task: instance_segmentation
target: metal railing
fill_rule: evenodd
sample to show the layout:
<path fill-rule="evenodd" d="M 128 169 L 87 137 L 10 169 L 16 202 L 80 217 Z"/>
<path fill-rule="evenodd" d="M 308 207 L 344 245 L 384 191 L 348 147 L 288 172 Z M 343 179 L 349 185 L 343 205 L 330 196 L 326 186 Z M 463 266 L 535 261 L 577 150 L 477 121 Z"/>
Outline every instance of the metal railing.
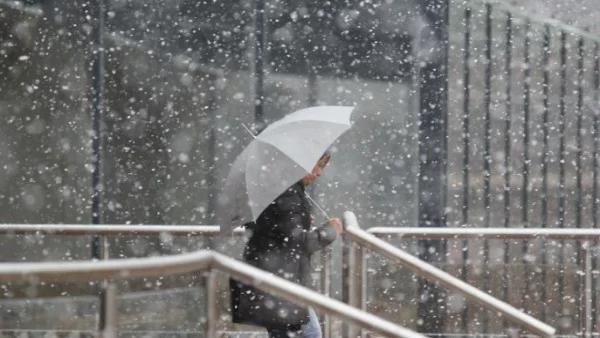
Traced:
<path fill-rule="evenodd" d="M 202 271 L 208 271 L 206 288 L 208 303 L 206 337 L 216 337 L 216 286 L 214 271 L 219 270 L 240 281 L 272 294 L 327 313 L 336 315 L 345 321 L 387 337 L 425 338 L 422 335 L 350 306 L 339 301 L 328 298 L 314 291 L 273 275 L 244 263 L 215 252 L 204 250 L 193 253 L 150 258 L 98 261 L 23 263 L 0 263 L 0 281 L 69 281 L 78 280 L 83 281 L 104 280 L 171 275 Z M 116 318 L 117 293 L 113 286 L 107 286 L 103 294 L 99 324 L 99 336 L 104 338 L 117 337 L 117 316 Z"/>
<path fill-rule="evenodd" d="M 29 235 L 33 234 L 50 235 L 97 236 L 117 236 L 121 235 L 134 236 L 158 236 L 162 234 L 168 234 L 172 236 L 195 237 L 216 237 L 220 235 L 219 229 L 219 225 L 167 225 L 97 225 L 75 224 L 0 224 L 0 234 L 11 235 Z M 244 229 L 240 228 L 235 228 L 232 235 L 241 236 L 244 234 Z"/>
<path fill-rule="evenodd" d="M 93 226 L 82 224 L 0 224 L 0 235 L 36 235 L 67 236 L 148 236 L 159 237 L 163 235 L 167 235 L 175 237 L 190 237 L 213 238 L 220 236 L 220 227 L 217 225 L 135 225 L 113 224 L 93 225 Z M 321 263 L 318 268 L 320 273 L 320 284 L 322 294 L 328 297 L 332 295 L 331 288 L 333 263 L 331 259 L 331 247 L 329 246 L 321 252 Z M 324 313 L 322 323 L 324 338 L 329 338 L 334 336 L 333 330 L 333 324 L 330 317 Z M 239 237 L 243 237 L 245 233 L 244 228 L 236 228 L 229 236 Z M 111 255 L 107 252 L 107 258 Z"/>
<path fill-rule="evenodd" d="M 594 228 L 577 228 L 573 229 L 557 228 L 419 228 L 415 227 L 403 228 L 374 227 L 367 230 L 368 233 L 380 238 L 395 239 L 448 239 L 458 240 L 462 239 L 499 240 L 554 240 L 558 241 L 573 240 L 580 242 L 579 247 L 583 253 L 582 263 L 580 267 L 582 276 L 582 285 L 578 286 L 583 290 L 582 309 L 583 313 L 581 317 L 583 318 L 581 330 L 584 336 L 592 336 L 595 317 L 596 310 L 594 302 L 593 287 L 594 283 L 593 278 L 594 274 L 593 267 L 593 250 L 592 243 L 600 241 L 600 229 Z"/>
<path fill-rule="evenodd" d="M 348 251 L 346 265 L 350 271 L 346 273 L 348 280 L 346 284 L 349 304 L 366 310 L 366 269 L 364 249 L 369 249 L 409 269 L 418 275 L 424 277 L 460 294 L 466 298 L 477 303 L 484 308 L 501 314 L 510 322 L 519 325 L 535 334 L 545 337 L 552 337 L 556 330 L 552 327 L 542 322 L 506 303 L 476 288 L 440 269 L 386 242 L 363 230 L 359 226 L 355 215 L 351 212 L 344 212 L 344 222 L 346 229 L 345 235 L 352 242 L 359 245 L 354 247 L 351 242 L 346 245 Z M 350 336 L 356 336 L 355 331 L 350 327 Z M 403 228 L 394 228 L 400 231 Z"/>
<path fill-rule="evenodd" d="M 404 238 L 464 238 L 460 236 L 475 238 L 487 237 L 496 238 L 513 229 L 461 229 L 441 228 L 435 229 L 425 228 L 374 228 L 364 231 L 359 228 L 353 213 L 346 213 L 344 220 L 346 227 L 346 237 L 361 246 L 347 245 L 344 255 L 345 276 L 343 292 L 345 300 L 349 305 L 366 310 L 366 267 L 363 246 L 409 268 L 418 275 L 439 283 L 455 291 L 480 304 L 485 308 L 501 313 L 512 322 L 521 325 L 535 333 L 545 337 L 553 336 L 553 328 L 499 300 L 407 253 L 374 236 L 389 236 L 394 235 Z M 173 236 L 187 236 L 214 237 L 219 235 L 219 226 L 201 226 L 185 225 L 173 226 L 151 225 L 100 225 L 96 226 L 82 225 L 23 225 L 5 224 L 0 227 L 0 234 L 80 235 L 93 235 L 108 236 L 121 235 L 158 236 L 162 234 L 169 234 Z M 550 238 L 554 236 L 566 236 L 592 239 L 595 232 L 584 229 L 574 232 L 567 233 L 558 229 L 544 229 L 548 234 L 542 235 L 541 229 L 520 229 L 522 237 L 526 235 Z M 332 265 L 331 260 L 325 260 L 321 272 L 321 285 L 325 295 L 330 296 Z M 330 317 L 326 314 L 324 320 L 324 335 L 329 338 L 333 335 Z M 344 333 L 349 337 L 356 333 L 356 327 L 349 326 Z M 103 279 L 102 275 L 90 275 L 91 271 L 83 273 L 91 279 Z M 236 229 L 234 236 L 243 236 L 244 229 Z M 26 273 L 25 269 L 17 268 L 18 273 Z M 207 278 L 207 286 L 215 281 Z M 32 266 L 46 263 L 26 263 Z M 323 255 L 330 256 L 327 250 Z M 483 230 L 480 235 L 477 230 Z M 0 279 L 4 276 L 0 272 Z M 110 301 L 104 300 L 110 305 Z"/>

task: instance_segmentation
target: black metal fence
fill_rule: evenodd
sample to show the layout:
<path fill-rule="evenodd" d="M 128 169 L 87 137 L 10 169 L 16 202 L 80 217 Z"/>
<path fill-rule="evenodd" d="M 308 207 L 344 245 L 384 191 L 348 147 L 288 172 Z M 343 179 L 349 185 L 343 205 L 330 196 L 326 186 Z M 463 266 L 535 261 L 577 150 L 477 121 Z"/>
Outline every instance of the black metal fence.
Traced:
<path fill-rule="evenodd" d="M 451 226 L 598 228 L 597 213 L 598 144 L 599 38 L 550 19 L 534 17 L 507 5 L 489 1 L 471 1 L 466 4 L 456 3 L 452 6 L 450 33 L 450 98 L 448 144 L 448 222 Z M 514 242 L 463 241 L 449 246 L 450 264 L 458 264 L 461 277 L 555 326 L 563 333 L 581 332 L 583 319 L 581 309 L 583 289 L 581 275 L 582 256 L 580 243 L 552 243 L 541 240 L 530 243 L 526 241 Z M 476 329 L 487 332 L 501 324 L 476 309 L 465 307 L 462 314 L 462 332 Z M 481 273 L 473 273 L 474 267 L 481 267 Z M 594 331 L 598 331 L 594 312 Z M 598 304 L 593 290 L 595 309 Z"/>

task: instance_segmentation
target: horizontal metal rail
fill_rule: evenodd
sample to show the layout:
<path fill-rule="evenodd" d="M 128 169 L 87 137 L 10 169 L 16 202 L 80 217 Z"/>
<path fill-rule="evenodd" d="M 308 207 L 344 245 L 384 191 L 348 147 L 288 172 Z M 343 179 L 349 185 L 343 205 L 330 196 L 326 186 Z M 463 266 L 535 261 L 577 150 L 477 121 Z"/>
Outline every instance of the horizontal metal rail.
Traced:
<path fill-rule="evenodd" d="M 365 231 L 379 238 L 380 237 L 414 239 L 510 239 L 573 240 L 600 240 L 600 229 L 584 228 L 576 228 L 570 229 L 560 228 L 443 228 L 396 227 L 373 227 Z M 190 237 L 198 236 L 203 237 L 213 237 L 220 236 L 218 225 L 118 225 L 60 224 L 0 224 L 0 235 L 28 235 L 26 234 L 72 236 L 85 235 L 116 236 L 158 236 L 162 234 Z M 236 236 L 242 236 L 246 231 L 241 228 L 236 228 L 233 233 Z"/>
<path fill-rule="evenodd" d="M 21 234 L 60 235 L 88 235 L 111 236 L 158 236 L 162 234 L 168 234 L 174 236 L 184 236 L 191 237 L 195 236 L 210 237 L 215 237 L 220 236 L 219 231 L 220 227 L 217 225 L 116 225 L 100 225 L 78 224 L 74 225 L 60 224 L 0 224 L 0 234 L 8 234 L 12 235 Z M 244 234 L 244 228 L 237 228 L 232 232 L 236 236 L 240 236 Z"/>
<path fill-rule="evenodd" d="M 319 293 L 268 273 L 237 260 L 212 251 L 204 250 L 192 253 L 173 256 L 133 259 L 98 261 L 53 262 L 19 263 L 0 263 L 0 281 L 68 281 L 78 280 L 85 281 L 142 277 L 153 277 L 180 274 L 198 271 L 219 270 L 238 280 L 275 295 L 316 309 L 339 317 L 343 320 L 381 335 L 388 337 L 425 338 L 425 336 L 355 308 L 336 300 L 326 297 Z"/>
<path fill-rule="evenodd" d="M 365 231 L 379 238 L 380 237 L 414 239 L 518 239 L 529 240 L 534 239 L 549 240 L 600 240 L 600 229 L 584 228 L 565 229 L 567 228 L 452 228 L 387 227 L 373 227 Z M 79 224 L 75 225 L 63 224 L 0 224 L 0 235 L 25 235 L 29 234 L 73 236 L 82 235 L 121 236 L 158 236 L 162 234 L 190 237 L 198 236 L 203 237 L 213 237 L 220 236 L 218 225 L 97 225 Z M 241 228 L 236 228 L 233 233 L 236 236 L 242 236 L 245 231 Z"/>
<path fill-rule="evenodd" d="M 353 212 L 345 212 L 344 215 L 345 232 L 348 238 L 355 243 L 406 267 L 418 275 L 424 277 L 441 285 L 462 295 L 467 299 L 475 302 L 484 308 L 504 316 L 508 321 L 521 326 L 543 337 L 552 337 L 555 333 L 555 329 L 548 325 L 504 302 L 478 289 L 434 266 L 384 241 L 361 229 L 358 225 L 356 217 Z"/>
<path fill-rule="evenodd" d="M 565 228 L 463 228 L 429 228 L 407 227 L 374 227 L 365 231 L 378 237 L 417 239 L 518 239 L 529 240 L 536 239 L 549 240 L 600 240 L 600 229 L 582 228 L 575 228 L 571 229 Z"/>

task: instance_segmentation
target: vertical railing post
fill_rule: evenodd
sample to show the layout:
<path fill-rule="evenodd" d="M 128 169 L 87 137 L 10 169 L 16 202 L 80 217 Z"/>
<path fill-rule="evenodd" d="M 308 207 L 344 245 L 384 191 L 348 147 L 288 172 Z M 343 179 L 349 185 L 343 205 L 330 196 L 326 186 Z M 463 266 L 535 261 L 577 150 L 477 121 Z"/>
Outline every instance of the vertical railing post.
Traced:
<path fill-rule="evenodd" d="M 100 301 L 98 327 L 98 338 L 117 338 L 118 334 L 118 309 L 117 290 L 114 285 L 105 282 L 100 292 Z"/>
<path fill-rule="evenodd" d="M 544 26 L 542 70 L 543 72 L 543 115 L 542 119 L 543 141 L 543 148 L 541 160 L 542 185 L 541 202 L 541 224 L 542 228 L 546 228 L 548 224 L 548 175 L 549 141 L 549 127 L 548 123 L 549 119 L 549 93 L 550 77 L 548 68 L 550 57 L 550 28 L 548 24 Z M 542 240 L 542 255 L 541 259 L 542 271 L 542 285 L 547 285 L 547 264 L 548 260 L 547 245 L 547 240 Z M 541 291 L 541 320 L 545 322 L 547 314 L 547 308 L 548 290 L 544 286 Z"/>
<path fill-rule="evenodd" d="M 600 128 L 599 109 L 595 106 L 599 104 L 600 98 L 600 46 L 597 42 L 594 44 L 593 89 L 593 103 L 594 107 L 593 112 L 593 145 L 594 143 L 592 161 L 593 175 L 593 181 L 592 185 L 593 189 L 592 194 L 592 224 L 594 228 L 598 228 L 598 223 L 597 214 L 599 202 L 598 199 L 598 163 L 600 160 L 598 149 L 600 149 Z M 592 283 L 592 314 L 592 329 L 595 328 L 597 311 L 596 306 L 596 288 L 595 283 Z M 597 256 L 596 252 L 594 252 L 592 263 L 592 271 L 596 271 Z M 598 241 L 592 241 L 594 249 L 598 245 Z"/>
<path fill-rule="evenodd" d="M 418 163 L 419 167 L 417 198 L 418 211 L 417 215 L 419 227 L 446 227 L 446 207 L 447 179 L 446 174 L 448 153 L 447 148 L 448 87 L 449 23 L 449 0 L 424 0 L 419 2 L 424 15 L 428 19 L 438 45 L 433 51 L 437 58 L 427 62 L 419 68 L 420 72 L 419 85 Z M 427 319 L 419 326 L 418 331 L 432 333 L 445 331 L 446 309 L 439 305 L 445 303 L 445 293 L 438 289 L 435 284 L 425 279 L 421 278 L 418 283 L 419 295 L 428 295 L 420 299 L 418 305 L 418 317 Z M 438 265 L 446 261 L 446 242 L 442 240 L 419 240 L 420 259 Z"/>
<path fill-rule="evenodd" d="M 529 198 L 530 194 L 529 183 L 529 174 L 531 169 L 530 154 L 530 134 L 529 130 L 530 120 L 530 106 L 531 80 L 530 71 L 531 67 L 530 50 L 531 40 L 530 36 L 531 30 L 531 21 L 527 19 L 525 25 L 524 63 L 526 68 L 523 71 L 523 148 L 523 159 L 522 184 L 521 193 L 522 197 L 521 201 L 522 211 L 521 216 L 523 228 L 529 227 Z M 529 302 L 527 301 L 530 288 L 530 281 L 531 265 L 528 259 L 529 245 L 529 241 L 523 239 L 522 244 L 522 250 L 523 278 L 524 282 L 521 297 L 522 301 L 521 306 L 526 313 Z"/>
<path fill-rule="evenodd" d="M 333 261 L 333 247 L 330 245 L 323 250 L 323 264 L 321 274 L 321 281 L 322 291 L 324 295 L 328 297 L 332 297 L 332 283 Z M 323 338 L 333 338 L 332 329 L 332 323 L 330 314 L 325 313 L 323 317 Z"/>
<path fill-rule="evenodd" d="M 205 282 L 206 302 L 207 306 L 206 313 L 206 323 L 205 330 L 207 338 L 213 337 L 217 337 L 218 309 L 217 286 L 217 276 L 216 271 L 210 270 L 206 272 L 206 284 Z"/>
<path fill-rule="evenodd" d="M 583 86 L 584 78 L 584 41 L 581 36 L 578 40 L 577 67 L 577 93 L 576 116 L 577 120 L 576 141 L 577 148 L 575 158 L 576 182 L 575 205 L 575 225 L 578 229 L 582 227 L 582 206 L 583 196 L 582 167 L 583 143 L 582 139 L 583 119 L 583 112 L 582 112 L 584 92 Z M 582 242 L 577 242 L 576 263 L 578 269 L 582 268 Z M 576 308 L 582 308 L 582 288 L 579 286 L 575 288 L 575 294 Z M 582 276 L 576 274 L 575 281 L 577 285 L 582 285 Z M 579 318 L 578 322 L 583 324 L 586 320 L 581 318 L 581 311 L 578 311 L 577 315 Z"/>
<path fill-rule="evenodd" d="M 486 3 L 485 35 L 486 35 L 485 53 L 484 106 L 484 121 L 483 181 L 484 220 L 484 227 L 491 227 L 491 164 L 492 160 L 491 149 L 491 122 L 492 68 L 492 4 Z M 485 239 L 484 244 L 484 264 L 489 265 L 490 252 L 489 241 Z M 489 271 L 485 270 L 483 282 L 483 288 L 486 292 L 490 292 L 490 276 Z M 488 313 L 482 313 L 482 328 L 484 333 L 489 332 L 489 317 Z"/>
<path fill-rule="evenodd" d="M 359 274 L 358 278 L 360 282 L 359 297 L 359 308 L 366 312 L 367 312 L 368 308 L 368 303 L 367 299 L 368 295 L 368 282 L 367 284 L 368 270 L 367 261 L 369 256 L 367 253 L 366 248 L 361 247 L 361 251 L 357 253 L 357 259 L 360 263 L 360 269 L 358 270 Z M 363 328 L 361 336 L 363 338 L 367 337 L 367 334 Z"/>
<path fill-rule="evenodd" d="M 565 197 L 565 157 L 566 153 L 565 148 L 566 109 L 567 55 L 567 33 L 563 30 L 560 34 L 560 86 L 559 109 L 559 126 L 558 130 L 559 136 L 559 176 L 558 199 L 558 224 L 560 228 L 565 228 L 565 216 L 566 212 L 565 207 L 566 202 Z M 565 240 L 559 242 L 560 247 L 559 258 L 559 267 L 557 289 L 558 295 L 555 295 L 558 301 L 558 309 L 562 312 L 558 314 L 560 319 L 563 315 L 564 291 L 565 281 L 564 283 L 565 245 Z"/>
<path fill-rule="evenodd" d="M 102 124 L 104 105 L 104 26 L 105 5 L 104 0 L 96 0 L 95 3 L 96 24 L 94 28 L 94 36 L 92 56 L 92 132 L 92 193 L 91 220 L 92 224 L 97 225 L 102 223 L 102 212 L 101 208 L 102 188 Z M 93 259 L 100 259 L 102 255 L 102 245 L 103 239 L 98 236 L 93 236 L 91 243 L 91 255 Z M 96 292 L 100 294 L 100 286 L 95 284 Z"/>
<path fill-rule="evenodd" d="M 366 300 L 366 257 L 364 253 L 366 249 L 350 240 L 345 235 L 344 238 L 342 257 L 342 270 L 343 277 L 342 284 L 342 298 L 344 303 L 359 309 L 366 310 L 367 305 Z M 342 324 L 342 337 L 355 337 L 360 336 L 362 337 L 367 333 L 363 330 L 359 330 L 356 326 L 352 325 Z"/>
<path fill-rule="evenodd" d="M 345 240 L 343 252 L 343 295 L 343 301 L 347 304 L 360 309 L 366 302 L 363 301 L 363 287 L 362 282 L 364 277 L 363 268 L 363 263 L 364 259 L 363 248 L 349 240 Z M 342 337 L 357 337 L 361 331 L 355 325 L 342 324 Z"/>
<path fill-rule="evenodd" d="M 350 275 L 349 286 L 350 291 L 349 296 L 349 305 L 350 305 L 356 308 L 363 309 L 364 302 L 363 299 L 363 279 L 365 276 L 363 272 L 364 254 L 364 248 L 358 244 L 353 244 L 350 250 L 349 262 L 350 270 L 349 277 Z M 362 334 L 363 330 L 356 327 L 353 325 L 349 331 L 349 337 L 356 337 Z"/>
<path fill-rule="evenodd" d="M 256 130 L 258 132 L 262 131 L 265 127 L 265 123 L 263 113 L 264 89 L 264 67 L 265 17 L 265 0 L 256 0 L 254 5 L 255 27 L 254 73 L 254 110 Z"/>
<path fill-rule="evenodd" d="M 462 126 L 463 130 L 462 134 L 463 150 L 462 177 L 462 199 L 462 222 L 463 226 L 467 226 L 469 219 L 469 191 L 470 187 L 469 183 L 470 153 L 470 71 L 471 67 L 470 62 L 470 33 L 471 11 L 468 3 L 465 9 L 464 22 L 465 27 L 464 38 L 463 73 L 463 109 Z M 467 264 L 469 253 L 468 240 L 464 239 L 462 245 L 462 262 L 461 279 L 467 282 L 468 272 L 468 268 Z M 465 303 L 462 314 L 462 328 L 464 332 L 468 331 L 469 317 L 468 319 L 469 306 Z"/>
<path fill-rule="evenodd" d="M 592 311 L 592 272 L 592 256 L 591 251 L 592 249 L 590 241 L 584 241 L 580 246 L 583 252 L 584 260 L 583 264 L 584 266 L 584 274 L 583 278 L 585 278 L 584 285 L 584 297 L 582 329 L 584 337 L 588 338 L 592 337 L 593 332 L 592 321 L 593 316 Z"/>
<path fill-rule="evenodd" d="M 350 247 L 354 244 L 344 235 L 342 246 L 342 284 L 341 288 L 342 296 L 342 302 L 349 304 L 350 302 L 350 292 L 351 294 L 350 285 L 350 280 L 351 276 L 350 269 Z M 341 333 L 342 337 L 347 337 L 349 328 L 347 324 L 342 323 L 341 328 Z"/>
<path fill-rule="evenodd" d="M 504 159 L 504 173 L 503 177 L 504 197 L 504 228 L 510 228 L 510 212 L 511 206 L 510 202 L 511 168 L 511 144 L 512 104 L 512 97 L 511 93 L 512 87 L 512 26 L 513 22 L 512 15 L 509 11 L 506 20 L 505 64 L 506 82 L 506 88 L 505 95 L 506 99 L 505 106 L 504 145 L 505 156 Z M 509 284 L 510 278 L 508 266 L 509 262 L 510 241 L 504 240 L 503 271 L 503 301 L 509 302 Z M 508 322 L 504 319 L 504 327 L 508 326 Z"/>

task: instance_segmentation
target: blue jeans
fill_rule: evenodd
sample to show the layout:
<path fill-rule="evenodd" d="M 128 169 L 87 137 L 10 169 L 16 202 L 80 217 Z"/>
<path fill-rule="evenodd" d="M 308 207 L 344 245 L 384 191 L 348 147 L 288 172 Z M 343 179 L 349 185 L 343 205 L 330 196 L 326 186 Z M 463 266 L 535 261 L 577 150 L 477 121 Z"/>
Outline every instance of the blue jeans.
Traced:
<path fill-rule="evenodd" d="M 290 337 L 299 338 L 322 338 L 322 334 L 320 325 L 315 311 L 311 308 L 309 308 L 309 322 L 302 326 L 302 329 L 299 331 L 293 332 L 283 329 L 267 329 L 270 338 L 292 338 Z"/>

